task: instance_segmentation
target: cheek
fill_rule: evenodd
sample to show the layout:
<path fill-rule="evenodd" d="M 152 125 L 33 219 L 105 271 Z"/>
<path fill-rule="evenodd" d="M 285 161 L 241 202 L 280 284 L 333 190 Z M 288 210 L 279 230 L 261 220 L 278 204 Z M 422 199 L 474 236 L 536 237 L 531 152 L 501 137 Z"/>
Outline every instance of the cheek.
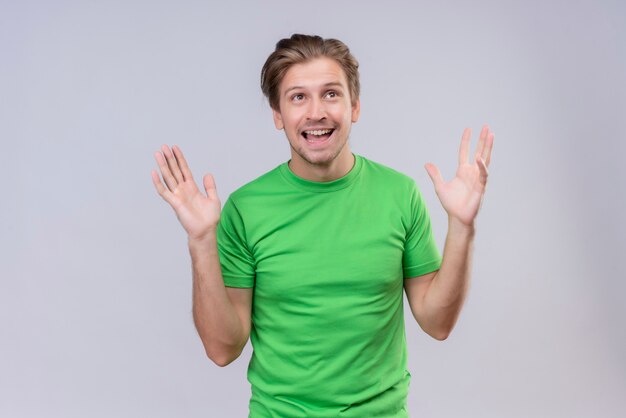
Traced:
<path fill-rule="evenodd" d="M 340 112 L 339 110 L 336 115 L 337 120 L 341 120 L 344 124 L 348 124 L 351 122 L 352 116 L 352 115 L 348 108 L 342 108 Z"/>
<path fill-rule="evenodd" d="M 293 129 L 296 129 L 301 119 L 301 116 L 299 112 L 295 111 L 294 111 L 287 114 L 283 115 L 283 119 L 285 123 L 286 126 L 288 126 Z"/>
<path fill-rule="evenodd" d="M 350 107 L 349 102 L 347 103 L 343 103 L 337 104 L 337 106 L 333 109 L 333 113 L 335 114 L 337 118 L 344 119 L 350 119 L 351 117 L 351 105 Z"/>

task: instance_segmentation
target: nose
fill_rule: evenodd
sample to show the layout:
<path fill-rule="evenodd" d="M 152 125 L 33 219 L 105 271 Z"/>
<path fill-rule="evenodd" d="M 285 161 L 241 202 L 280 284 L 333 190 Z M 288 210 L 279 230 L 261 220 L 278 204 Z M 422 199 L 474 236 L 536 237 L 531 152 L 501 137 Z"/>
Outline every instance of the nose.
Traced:
<path fill-rule="evenodd" d="M 325 118 L 326 114 L 325 107 L 323 101 L 318 98 L 315 98 L 310 101 L 310 104 L 308 110 L 308 119 L 313 120 L 321 120 Z"/>

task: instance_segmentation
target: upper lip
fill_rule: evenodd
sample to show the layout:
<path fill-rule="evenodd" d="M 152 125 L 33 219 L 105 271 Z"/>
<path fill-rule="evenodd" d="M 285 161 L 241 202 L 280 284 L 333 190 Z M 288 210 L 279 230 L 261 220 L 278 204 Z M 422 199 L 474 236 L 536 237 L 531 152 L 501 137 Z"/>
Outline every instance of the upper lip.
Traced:
<path fill-rule="evenodd" d="M 335 129 L 332 127 L 309 127 L 311 128 L 306 128 L 302 130 L 302 132 L 318 130 L 330 130 Z"/>

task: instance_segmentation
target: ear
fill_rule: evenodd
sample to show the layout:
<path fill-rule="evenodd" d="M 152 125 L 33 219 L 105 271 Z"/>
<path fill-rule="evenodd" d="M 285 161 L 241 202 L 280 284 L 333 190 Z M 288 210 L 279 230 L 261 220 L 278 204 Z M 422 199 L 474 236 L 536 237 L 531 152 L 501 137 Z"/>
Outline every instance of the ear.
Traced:
<path fill-rule="evenodd" d="M 284 124 L 282 120 L 282 115 L 281 117 L 280 111 L 278 111 L 272 108 L 273 118 L 276 129 L 281 130 L 284 128 Z"/>
<path fill-rule="evenodd" d="M 352 116 L 351 114 L 352 123 L 356 123 L 358 121 L 360 114 L 360 99 L 357 99 L 354 105 L 352 105 Z"/>

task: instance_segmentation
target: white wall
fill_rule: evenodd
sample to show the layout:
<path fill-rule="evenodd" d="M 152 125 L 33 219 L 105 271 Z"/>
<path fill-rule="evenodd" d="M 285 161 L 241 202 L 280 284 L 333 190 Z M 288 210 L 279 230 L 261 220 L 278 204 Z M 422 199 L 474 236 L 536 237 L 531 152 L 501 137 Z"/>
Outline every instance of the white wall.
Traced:
<path fill-rule="evenodd" d="M 0 229 L 0 416 L 15 417 L 244 417 L 250 392 L 245 372 L 252 348 L 223 370 L 206 359 L 191 319 L 191 277 L 186 238 L 171 208 L 156 194 L 150 179 L 154 153 L 162 143 L 181 145 L 198 180 L 207 171 L 215 174 L 222 202 L 236 188 L 290 158 L 284 134 L 275 130 L 258 84 L 260 68 L 278 40 L 298 31 L 344 40 L 362 64 L 362 119 L 352 128 L 352 150 L 415 177 L 427 200 L 439 245 L 443 246 L 447 221 L 423 166 L 428 161 L 438 164 L 447 179 L 453 175 L 462 128 L 470 126 L 476 135 L 482 123 L 489 123 L 496 135 L 488 192 L 478 221 L 472 290 L 457 328 L 446 342 L 433 341 L 420 330 L 406 308 L 411 374 L 409 409 L 414 417 L 619 417 L 626 408 L 626 327 L 624 247 L 625 226 L 626 7 L 619 1 L 562 1 L 386 2 L 167 2 L 139 1 L 95 2 L 0 1 L 0 166 L 2 182 Z"/>

